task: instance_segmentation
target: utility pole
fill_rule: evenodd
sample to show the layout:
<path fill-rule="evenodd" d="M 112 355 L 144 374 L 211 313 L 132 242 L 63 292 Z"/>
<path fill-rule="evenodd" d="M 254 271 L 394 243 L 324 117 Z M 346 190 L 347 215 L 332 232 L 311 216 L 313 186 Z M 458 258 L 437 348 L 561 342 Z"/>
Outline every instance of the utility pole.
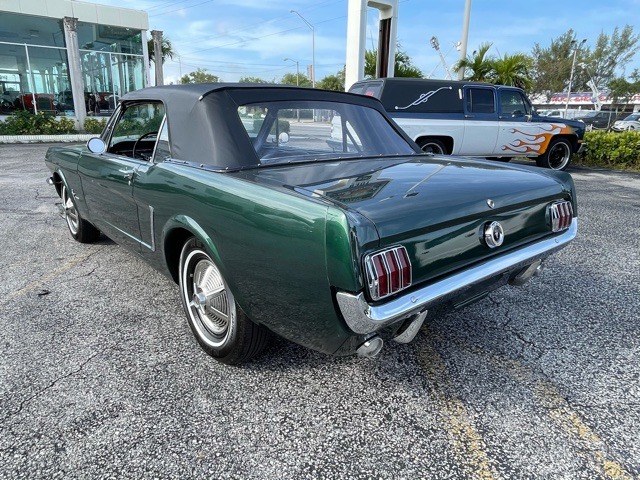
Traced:
<path fill-rule="evenodd" d="M 468 40 L 469 26 L 471 6 L 471 0 L 466 0 L 465 5 L 465 10 L 463 20 L 463 25 L 461 41 L 460 56 L 460 60 L 466 59 L 467 51 Z M 460 68 L 458 71 L 458 79 L 463 81 L 464 75 L 464 68 Z"/>

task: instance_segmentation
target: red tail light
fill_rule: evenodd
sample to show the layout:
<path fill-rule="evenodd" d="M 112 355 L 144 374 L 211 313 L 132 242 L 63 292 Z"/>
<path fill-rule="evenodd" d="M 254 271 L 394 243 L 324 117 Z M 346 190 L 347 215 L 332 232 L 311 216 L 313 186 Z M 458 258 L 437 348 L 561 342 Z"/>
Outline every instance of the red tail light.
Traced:
<path fill-rule="evenodd" d="M 398 246 L 368 255 L 365 259 L 365 268 L 370 296 L 374 300 L 379 300 L 396 293 L 410 286 L 412 279 L 411 265 L 406 248 L 402 246 Z"/>
<path fill-rule="evenodd" d="M 554 232 L 565 230 L 571 225 L 573 217 L 573 211 L 571 201 L 563 201 L 551 204 L 548 208 L 548 215 L 553 233 Z"/>

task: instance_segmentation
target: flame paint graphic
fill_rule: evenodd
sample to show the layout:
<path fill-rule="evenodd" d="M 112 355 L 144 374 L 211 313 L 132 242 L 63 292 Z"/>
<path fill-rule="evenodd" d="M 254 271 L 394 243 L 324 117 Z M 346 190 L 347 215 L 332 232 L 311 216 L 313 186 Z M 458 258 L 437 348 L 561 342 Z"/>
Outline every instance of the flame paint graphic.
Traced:
<path fill-rule="evenodd" d="M 502 151 L 509 151 L 517 153 L 532 153 L 540 155 L 545 152 L 553 136 L 561 134 L 572 134 L 573 130 L 565 124 L 547 124 L 541 127 L 543 133 L 535 134 L 525 132 L 515 128 L 511 129 L 511 133 L 517 136 L 510 144 L 501 146 Z"/>

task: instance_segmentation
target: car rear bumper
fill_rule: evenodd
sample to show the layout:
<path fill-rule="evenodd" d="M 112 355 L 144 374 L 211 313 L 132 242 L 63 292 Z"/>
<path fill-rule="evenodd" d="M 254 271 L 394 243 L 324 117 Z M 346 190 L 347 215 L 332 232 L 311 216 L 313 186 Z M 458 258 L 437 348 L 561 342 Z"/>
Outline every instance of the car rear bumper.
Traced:
<path fill-rule="evenodd" d="M 370 334 L 384 327 L 406 320 L 435 306 L 449 301 L 457 297 L 463 297 L 465 292 L 494 278 L 508 275 L 510 279 L 523 273 L 554 252 L 564 247 L 576 237 L 579 221 L 575 217 L 569 229 L 557 236 L 540 241 L 454 274 L 382 304 L 371 305 L 367 301 L 363 293 L 355 294 L 339 291 L 336 296 L 340 311 L 350 329 L 357 334 Z"/>

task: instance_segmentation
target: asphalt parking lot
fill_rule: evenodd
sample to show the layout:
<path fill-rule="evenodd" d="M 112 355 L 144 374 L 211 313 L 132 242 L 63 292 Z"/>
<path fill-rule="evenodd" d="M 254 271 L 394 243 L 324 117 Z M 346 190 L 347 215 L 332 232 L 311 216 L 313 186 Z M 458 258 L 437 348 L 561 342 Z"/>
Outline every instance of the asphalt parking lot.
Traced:
<path fill-rule="evenodd" d="M 191 335 L 182 311 L 176 285 L 107 239 L 93 245 L 76 244 L 69 235 L 43 161 L 46 145 L 1 145 L 0 158 L 0 479 L 139 478 L 338 479 L 342 478 L 437 479 L 640 479 L 640 175 L 573 168 L 579 196 L 580 234 L 573 244 L 549 259 L 542 275 L 523 287 L 501 289 L 470 308 L 430 320 L 411 345 L 388 343 L 376 359 L 332 358 L 280 340 L 267 353 L 244 367 L 221 366 L 202 352 Z"/>

